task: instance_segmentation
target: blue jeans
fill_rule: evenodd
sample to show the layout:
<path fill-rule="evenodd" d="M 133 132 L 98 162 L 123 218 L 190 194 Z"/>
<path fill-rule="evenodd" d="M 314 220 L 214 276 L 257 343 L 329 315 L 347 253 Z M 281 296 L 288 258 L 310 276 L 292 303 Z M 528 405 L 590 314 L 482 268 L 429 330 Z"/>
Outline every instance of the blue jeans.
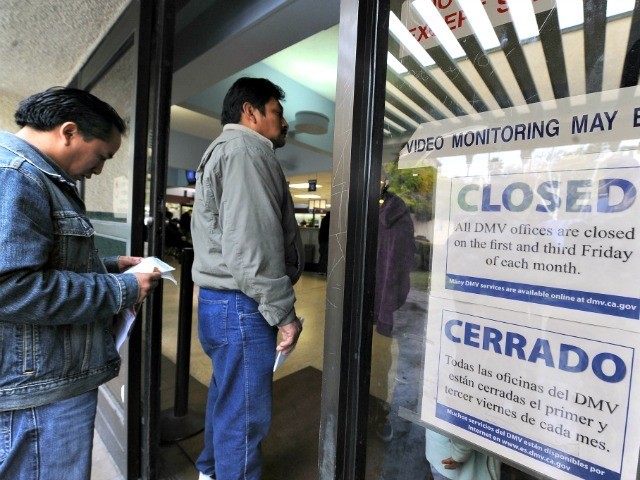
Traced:
<path fill-rule="evenodd" d="M 267 434 L 271 423 L 273 366 L 275 359 L 277 328 L 270 326 L 259 312 L 257 303 L 239 291 L 220 291 L 201 288 L 199 293 L 198 322 L 199 336 L 203 349 L 212 360 L 213 370 L 209 391 L 206 411 L 204 449 L 196 463 L 198 470 L 208 475 L 216 474 L 216 480 L 260 479 L 262 472 L 262 458 L 259 444 Z"/>
<path fill-rule="evenodd" d="M 444 475 L 440 473 L 433 467 L 431 467 L 431 471 L 433 478 L 433 480 L 449 480 L 449 477 L 445 477 Z M 452 475 L 457 475 L 456 471 L 452 470 Z"/>
<path fill-rule="evenodd" d="M 0 412 L 0 478 L 16 480 L 89 480 L 91 471 L 92 451 L 98 389 L 94 389 L 86 393 L 67 399 L 39 407 Z"/>

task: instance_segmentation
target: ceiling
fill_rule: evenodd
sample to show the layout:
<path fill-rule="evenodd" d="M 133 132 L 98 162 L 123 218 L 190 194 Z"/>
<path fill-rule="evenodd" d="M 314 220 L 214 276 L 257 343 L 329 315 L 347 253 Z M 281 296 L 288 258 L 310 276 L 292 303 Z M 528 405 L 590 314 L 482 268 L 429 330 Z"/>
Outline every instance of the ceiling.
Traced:
<path fill-rule="evenodd" d="M 18 0 L 1 0 L 0 5 L 0 63 L 2 67 L 0 74 L 0 107 L 5 114 L 0 117 L 0 128 L 15 132 L 16 128 L 12 121 L 12 115 L 18 101 L 34 93 L 56 85 L 66 85 L 85 62 L 94 48 L 129 2 L 125 0 L 71 0 L 63 2 L 51 0 L 30 1 Z"/>

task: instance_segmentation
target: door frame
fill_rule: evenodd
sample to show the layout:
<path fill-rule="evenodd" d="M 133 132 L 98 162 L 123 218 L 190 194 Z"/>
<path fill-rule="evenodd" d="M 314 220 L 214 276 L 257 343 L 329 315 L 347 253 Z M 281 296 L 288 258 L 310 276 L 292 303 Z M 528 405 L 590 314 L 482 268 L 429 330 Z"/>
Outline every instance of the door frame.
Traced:
<path fill-rule="evenodd" d="M 334 154 L 332 209 L 337 210 L 330 225 L 329 270 L 325 325 L 325 343 L 322 391 L 319 470 L 321 479 L 364 479 L 366 464 L 366 444 L 369 392 L 378 222 L 386 72 L 386 57 L 390 0 L 341 0 L 339 50 L 335 129 Z M 334 187 L 347 184 L 346 191 Z M 338 151 L 342 157 L 335 158 Z"/>

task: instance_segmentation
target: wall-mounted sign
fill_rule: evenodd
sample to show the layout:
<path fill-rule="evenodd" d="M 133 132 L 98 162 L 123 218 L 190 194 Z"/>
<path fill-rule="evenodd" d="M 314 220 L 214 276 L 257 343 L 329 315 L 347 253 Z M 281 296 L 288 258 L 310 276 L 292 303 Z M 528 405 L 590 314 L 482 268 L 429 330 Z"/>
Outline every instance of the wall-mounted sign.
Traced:
<path fill-rule="evenodd" d="M 448 121 L 430 122 L 420 125 L 400 153 L 399 169 L 436 166 L 460 159 L 471 160 L 467 157 L 485 154 L 498 159 L 497 152 L 506 151 L 518 151 L 529 152 L 536 149 L 564 147 L 572 147 L 574 152 L 580 154 L 600 151 L 602 145 L 640 137 L 640 105 L 637 101 L 636 87 L 621 90 L 591 94 L 528 105 L 525 113 L 519 112 L 519 107 L 456 118 Z M 530 155 L 520 154 L 525 161 Z M 550 152 L 558 154 L 565 152 Z"/>
<path fill-rule="evenodd" d="M 640 202 L 637 197 L 640 186 L 640 165 L 615 168 L 553 169 L 522 173 L 506 173 L 489 176 L 464 176 L 440 179 L 438 185 L 433 270 L 445 274 L 432 276 L 432 295 L 563 318 L 579 322 L 640 331 L 640 287 L 636 280 L 640 265 Z M 593 164 L 592 159 L 586 156 L 585 164 Z"/>
<path fill-rule="evenodd" d="M 640 420 L 638 398 L 640 388 L 631 371 L 637 370 L 640 335 L 597 326 L 585 327 L 572 322 L 430 297 L 426 352 L 422 420 L 454 434 L 481 447 L 557 480 L 582 479 L 617 480 L 635 478 L 640 444 L 636 426 Z"/>
<path fill-rule="evenodd" d="M 640 233 L 640 156 L 639 147 L 640 107 L 634 88 L 560 100 L 547 108 L 531 105 L 523 115 L 511 108 L 499 115 L 492 113 L 421 126 L 402 152 L 399 163 L 404 167 L 438 166 L 422 419 L 426 422 L 556 480 L 581 479 L 619 480 L 636 477 L 640 439 L 634 427 L 639 419 L 639 381 L 631 374 L 638 369 L 636 351 L 640 346 L 640 286 L 636 280 L 640 265 L 639 237 Z"/>

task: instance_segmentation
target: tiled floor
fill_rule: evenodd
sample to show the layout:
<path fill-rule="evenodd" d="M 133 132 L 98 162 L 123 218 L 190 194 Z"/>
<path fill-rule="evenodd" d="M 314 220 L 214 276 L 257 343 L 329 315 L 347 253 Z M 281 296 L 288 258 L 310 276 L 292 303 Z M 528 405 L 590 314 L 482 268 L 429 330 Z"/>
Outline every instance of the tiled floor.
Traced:
<path fill-rule="evenodd" d="M 120 473 L 97 432 L 94 435 L 94 441 L 92 471 L 91 480 L 119 480 L 124 478 Z"/>
<path fill-rule="evenodd" d="M 296 308 L 298 315 L 305 317 L 304 330 L 295 352 L 281 367 L 274 376 L 275 381 L 309 366 L 322 370 L 323 355 L 326 277 L 313 273 L 305 273 L 295 287 L 297 301 Z M 174 362 L 176 357 L 178 306 L 179 301 L 178 288 L 168 282 L 164 282 L 163 303 L 163 354 L 170 362 Z M 159 477 L 175 480 L 196 480 L 198 475 L 192 461 L 193 452 L 184 452 L 184 445 L 174 444 L 162 448 L 162 464 L 167 466 L 160 473 Z M 197 336 L 197 287 L 194 292 L 194 304 L 192 322 L 192 336 L 190 370 L 191 377 L 208 387 L 211 371 L 210 361 L 201 349 Z M 92 480 L 117 480 L 124 479 L 111 458 L 100 438 L 96 433 L 94 442 Z M 163 372 L 163 380 L 166 375 L 168 383 L 173 382 L 173 372 Z M 180 265 L 176 262 L 170 262 L 178 270 L 174 273 L 177 280 L 180 276 Z"/>

